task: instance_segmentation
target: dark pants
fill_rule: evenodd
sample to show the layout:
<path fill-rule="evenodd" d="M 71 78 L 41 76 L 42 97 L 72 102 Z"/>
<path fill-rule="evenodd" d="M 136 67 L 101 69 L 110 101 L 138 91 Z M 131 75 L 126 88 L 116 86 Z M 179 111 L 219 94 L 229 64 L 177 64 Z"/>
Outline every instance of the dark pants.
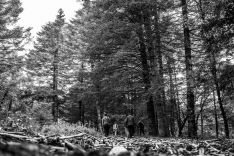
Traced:
<path fill-rule="evenodd" d="M 109 134 L 109 130 L 110 126 L 107 124 L 103 125 L 103 127 L 105 136 L 108 136 Z"/>
<path fill-rule="evenodd" d="M 131 125 L 127 126 L 129 133 L 129 138 L 133 138 L 132 137 L 134 133 L 134 125 Z"/>
<path fill-rule="evenodd" d="M 139 135 L 145 135 L 144 128 L 145 127 L 140 127 L 139 130 Z"/>

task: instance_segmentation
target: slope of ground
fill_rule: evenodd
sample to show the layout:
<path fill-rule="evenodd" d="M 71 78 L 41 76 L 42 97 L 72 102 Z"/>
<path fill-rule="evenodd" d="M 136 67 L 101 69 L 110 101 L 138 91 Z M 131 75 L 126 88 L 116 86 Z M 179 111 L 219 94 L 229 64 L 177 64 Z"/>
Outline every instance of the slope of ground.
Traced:
<path fill-rule="evenodd" d="M 166 155 L 217 155 L 221 156 L 228 155 L 234 155 L 234 140 L 224 140 L 220 139 L 212 140 L 196 140 L 173 138 L 166 138 L 144 137 L 136 137 L 129 139 L 120 136 L 116 137 L 112 136 L 108 137 L 95 137 L 85 133 L 80 133 L 76 135 L 66 136 L 61 136 L 57 135 L 47 136 L 38 135 L 32 136 L 27 136 L 22 133 L 7 132 L 3 133 L 0 133 L 0 156 L 29 156 L 33 155 L 38 156 L 71 156 L 69 155 L 76 156 L 74 155 L 81 156 L 85 155 L 89 156 L 108 155 L 114 156 L 121 155 L 141 156 Z"/>

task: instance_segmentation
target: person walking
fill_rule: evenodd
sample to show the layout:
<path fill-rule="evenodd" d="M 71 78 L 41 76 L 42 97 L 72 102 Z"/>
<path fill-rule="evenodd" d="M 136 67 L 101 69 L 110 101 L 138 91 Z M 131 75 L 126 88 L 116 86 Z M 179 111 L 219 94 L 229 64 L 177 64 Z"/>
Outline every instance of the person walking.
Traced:
<path fill-rule="evenodd" d="M 138 123 L 139 135 L 145 135 L 144 129 L 144 125 L 142 120 L 141 119 Z"/>
<path fill-rule="evenodd" d="M 117 135 L 118 129 L 118 125 L 116 121 L 115 121 L 113 125 L 113 130 L 115 137 Z"/>
<path fill-rule="evenodd" d="M 129 132 L 127 126 L 127 116 L 129 115 L 126 115 L 124 122 L 124 131 L 127 138 L 129 138 Z"/>
<path fill-rule="evenodd" d="M 109 135 L 110 123 L 110 119 L 107 115 L 107 113 L 104 113 L 104 115 L 102 119 L 102 127 L 103 125 L 104 135 L 107 137 Z"/>
<path fill-rule="evenodd" d="M 135 123 L 133 115 L 130 113 L 129 113 L 125 120 L 125 124 L 128 130 L 129 134 L 129 138 L 132 138 L 134 134 L 134 127 Z"/>

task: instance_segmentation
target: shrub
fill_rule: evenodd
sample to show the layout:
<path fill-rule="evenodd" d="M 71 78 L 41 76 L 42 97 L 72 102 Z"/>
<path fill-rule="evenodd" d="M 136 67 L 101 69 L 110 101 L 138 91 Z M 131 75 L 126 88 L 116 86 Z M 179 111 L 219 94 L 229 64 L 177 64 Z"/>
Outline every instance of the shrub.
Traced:
<path fill-rule="evenodd" d="M 51 112 L 51 105 L 52 105 L 51 103 L 43 102 L 35 102 L 33 106 L 32 110 L 30 110 L 30 115 L 35 121 L 36 122 L 40 125 L 40 129 L 41 128 L 46 124 L 47 124 L 51 123 L 53 118 Z"/>
<path fill-rule="evenodd" d="M 88 128 L 84 126 L 77 124 L 73 124 L 66 122 L 62 120 L 57 123 L 53 123 L 49 125 L 44 125 L 42 128 L 41 133 L 48 136 L 49 135 L 59 134 L 60 135 L 66 135 L 64 136 L 79 134 L 81 132 L 83 132 L 89 134 L 93 136 L 98 136 L 102 135 L 93 128 Z"/>
<path fill-rule="evenodd" d="M 29 107 L 28 107 L 26 111 L 19 110 L 14 112 L 15 111 L 9 111 L 6 113 L 5 114 L 1 113 L 2 116 L 1 116 L 3 120 L 0 121 L 0 124 L 3 130 L 10 131 L 15 131 L 24 132 L 28 134 L 34 134 L 40 131 L 43 126 L 43 125 L 48 124 L 52 122 L 51 107 L 51 103 L 41 102 L 34 102 L 33 106 Z"/>
<path fill-rule="evenodd" d="M 1 123 L 2 126 L 4 130 L 8 131 L 25 132 L 26 134 L 30 134 L 32 135 L 36 133 L 40 127 L 40 125 L 36 123 L 34 119 L 30 117 L 26 114 L 24 114 L 20 112 L 16 112 L 14 113 L 9 113 L 8 116 L 3 123 Z"/>

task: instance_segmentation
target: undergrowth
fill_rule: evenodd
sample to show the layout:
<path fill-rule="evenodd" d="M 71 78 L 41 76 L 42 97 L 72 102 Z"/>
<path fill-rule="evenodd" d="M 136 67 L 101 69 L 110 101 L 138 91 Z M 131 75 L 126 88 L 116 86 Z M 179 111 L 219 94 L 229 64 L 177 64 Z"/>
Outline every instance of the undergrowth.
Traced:
<path fill-rule="evenodd" d="M 102 135 L 93 128 L 88 128 L 84 126 L 77 124 L 73 124 L 63 121 L 61 121 L 57 123 L 53 123 L 49 125 L 44 125 L 41 130 L 41 133 L 48 136 L 48 135 L 52 135 L 56 134 L 63 135 L 67 136 L 72 135 L 78 134 L 82 132 L 89 134 L 93 136 L 98 136 Z"/>

